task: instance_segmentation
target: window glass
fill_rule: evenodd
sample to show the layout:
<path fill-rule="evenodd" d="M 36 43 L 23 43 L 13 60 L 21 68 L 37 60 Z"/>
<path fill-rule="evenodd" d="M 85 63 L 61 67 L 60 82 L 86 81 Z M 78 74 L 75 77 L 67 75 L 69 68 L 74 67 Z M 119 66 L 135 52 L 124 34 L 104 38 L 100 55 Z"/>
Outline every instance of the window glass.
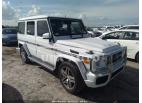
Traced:
<path fill-rule="evenodd" d="M 71 33 L 74 34 L 83 32 L 83 28 L 81 27 L 80 22 L 71 22 L 71 26 L 70 24 L 71 28 Z M 90 30 L 92 30 L 91 27 Z"/>
<path fill-rule="evenodd" d="M 49 31 L 47 23 L 47 21 L 38 21 L 37 24 L 37 34 L 38 36 L 42 36 L 44 33 L 48 33 Z"/>
<path fill-rule="evenodd" d="M 35 30 L 34 26 L 35 28 L 35 22 L 33 21 L 29 21 L 31 22 L 27 22 L 27 34 L 30 35 L 34 35 Z"/>
<path fill-rule="evenodd" d="M 16 29 L 12 29 L 8 28 L 9 29 L 3 29 L 2 34 L 17 34 L 17 30 Z"/>
<path fill-rule="evenodd" d="M 18 31 L 20 34 L 24 34 L 25 32 L 25 22 L 19 22 L 18 25 Z"/>
<path fill-rule="evenodd" d="M 72 37 L 72 35 L 80 35 L 82 38 L 82 35 L 86 33 L 86 31 L 83 25 L 81 20 L 67 19 L 57 19 L 55 18 L 54 20 L 54 18 L 50 20 L 51 24 L 51 27 L 53 32 L 55 36 L 68 36 Z"/>
<path fill-rule="evenodd" d="M 114 32 L 112 33 L 106 34 L 103 39 L 119 39 L 122 35 L 122 33 L 120 32 Z"/>
<path fill-rule="evenodd" d="M 131 26 L 126 29 L 139 29 L 139 26 Z"/>
<path fill-rule="evenodd" d="M 120 30 L 125 29 L 127 29 L 127 27 L 124 27 L 120 28 Z"/>
<path fill-rule="evenodd" d="M 124 39 L 127 40 L 139 40 L 139 33 L 135 32 L 125 32 Z"/>

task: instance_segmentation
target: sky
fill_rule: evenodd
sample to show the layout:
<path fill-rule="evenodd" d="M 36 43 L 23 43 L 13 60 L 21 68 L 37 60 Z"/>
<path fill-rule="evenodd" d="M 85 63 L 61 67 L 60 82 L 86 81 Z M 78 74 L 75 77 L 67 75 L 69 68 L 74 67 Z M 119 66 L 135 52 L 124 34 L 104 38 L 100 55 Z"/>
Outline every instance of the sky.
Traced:
<path fill-rule="evenodd" d="M 80 18 L 82 19 L 86 26 L 94 26 L 113 25 L 125 25 L 138 24 L 139 22 L 139 0 L 3 0 L 2 3 L 2 24 L 5 25 L 9 25 L 13 26 L 17 25 L 17 20 L 20 18 L 35 15 L 41 15 L 58 16 L 62 16 Z"/>

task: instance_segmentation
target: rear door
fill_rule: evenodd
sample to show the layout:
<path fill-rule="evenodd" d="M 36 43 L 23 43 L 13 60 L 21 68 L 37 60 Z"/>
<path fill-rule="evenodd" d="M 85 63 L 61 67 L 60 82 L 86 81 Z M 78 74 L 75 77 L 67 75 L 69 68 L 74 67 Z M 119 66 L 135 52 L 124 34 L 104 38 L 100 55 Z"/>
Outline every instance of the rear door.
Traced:
<path fill-rule="evenodd" d="M 35 21 L 33 20 L 31 21 L 27 21 L 26 24 L 26 33 L 25 37 L 26 37 L 24 41 L 26 41 L 27 46 L 29 51 L 32 56 L 36 56 L 36 44 L 35 31 Z"/>
<path fill-rule="evenodd" d="M 130 58 L 135 59 L 135 56 L 138 51 L 139 51 L 139 47 L 138 49 L 139 45 L 139 33 L 137 32 L 128 32 L 130 31 L 124 33 L 123 41 L 122 39 L 121 41 L 121 45 L 126 46 L 127 46 L 127 52 L 128 58 Z"/>

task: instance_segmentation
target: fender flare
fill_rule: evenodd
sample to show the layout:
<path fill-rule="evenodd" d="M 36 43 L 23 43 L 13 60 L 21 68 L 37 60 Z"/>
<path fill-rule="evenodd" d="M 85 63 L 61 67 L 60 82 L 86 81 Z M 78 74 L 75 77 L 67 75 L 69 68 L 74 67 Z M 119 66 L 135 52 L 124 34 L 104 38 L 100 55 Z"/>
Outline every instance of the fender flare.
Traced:
<path fill-rule="evenodd" d="M 58 62 L 61 60 L 68 60 L 69 62 L 73 62 L 77 67 L 78 68 L 81 75 L 84 80 L 87 79 L 86 74 L 87 71 L 83 63 L 84 62 L 80 62 L 82 61 L 78 58 L 71 56 L 63 54 L 59 55 L 58 55 L 56 59 L 55 71 L 57 68 L 58 70 Z"/>

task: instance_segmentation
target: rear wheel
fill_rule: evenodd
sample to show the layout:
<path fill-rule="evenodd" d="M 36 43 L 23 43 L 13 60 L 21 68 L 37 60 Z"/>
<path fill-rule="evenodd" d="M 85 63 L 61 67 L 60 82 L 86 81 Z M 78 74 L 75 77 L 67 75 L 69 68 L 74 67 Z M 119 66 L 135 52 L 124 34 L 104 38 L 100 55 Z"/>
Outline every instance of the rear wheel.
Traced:
<path fill-rule="evenodd" d="M 22 62 L 22 64 L 29 63 L 30 61 L 28 58 L 27 54 L 22 45 L 20 48 L 20 54 Z"/>
<path fill-rule="evenodd" d="M 73 64 L 68 62 L 66 62 L 62 63 L 59 67 L 59 75 L 60 81 L 64 88 L 69 92 L 73 94 L 76 94 L 80 92 L 85 86 L 85 84 L 81 75 L 76 65 Z"/>

